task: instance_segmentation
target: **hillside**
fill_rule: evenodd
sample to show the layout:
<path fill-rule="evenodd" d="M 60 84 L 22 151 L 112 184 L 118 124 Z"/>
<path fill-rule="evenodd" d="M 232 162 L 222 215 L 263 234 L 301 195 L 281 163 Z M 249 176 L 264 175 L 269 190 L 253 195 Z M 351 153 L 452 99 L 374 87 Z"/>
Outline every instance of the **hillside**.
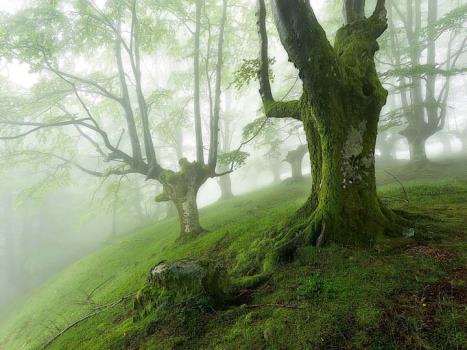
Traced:
<path fill-rule="evenodd" d="M 133 294 L 144 286 L 150 268 L 160 261 L 173 261 L 186 258 L 206 258 L 222 260 L 229 270 L 249 259 L 248 253 L 253 242 L 281 224 L 306 198 L 310 181 L 295 183 L 287 182 L 204 208 L 201 212 L 201 222 L 210 231 L 193 241 L 177 243 L 178 225 L 175 219 L 166 220 L 140 231 L 127 234 L 101 250 L 80 260 L 36 290 L 14 310 L 0 327 L 0 350 L 38 349 L 59 332 L 84 316 L 93 314 L 56 339 L 48 348 L 53 349 L 337 349 L 345 348 L 400 349 L 428 348 L 443 349 L 467 348 L 467 336 L 465 322 L 467 259 L 467 164 L 454 163 L 432 164 L 428 168 L 411 172 L 404 171 L 404 177 L 399 177 L 401 166 L 379 174 L 381 198 L 393 208 L 410 213 L 413 237 L 387 240 L 368 250 L 356 250 L 333 246 L 320 249 L 304 248 L 293 262 L 276 267 L 273 276 L 259 286 L 245 291 L 245 297 L 234 304 L 217 309 L 188 309 L 178 305 L 172 305 L 169 314 L 136 318 L 133 309 Z"/>

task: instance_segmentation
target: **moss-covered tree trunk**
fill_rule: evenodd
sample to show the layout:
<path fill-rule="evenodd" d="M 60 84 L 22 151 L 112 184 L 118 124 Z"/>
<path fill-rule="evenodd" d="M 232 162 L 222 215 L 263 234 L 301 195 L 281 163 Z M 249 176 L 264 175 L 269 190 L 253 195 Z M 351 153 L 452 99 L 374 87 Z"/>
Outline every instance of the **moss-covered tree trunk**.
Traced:
<path fill-rule="evenodd" d="M 290 246 L 290 242 L 320 244 L 332 242 L 347 245 L 371 245 L 379 237 L 393 230 L 395 223 L 395 215 L 381 204 L 376 192 L 375 169 L 375 148 L 379 115 L 388 95 L 379 81 L 373 57 L 378 49 L 377 40 L 387 27 L 386 12 L 383 1 L 378 1 L 374 14 L 367 19 L 361 11 L 362 6 L 352 7 L 357 13 L 347 14 L 346 23 L 338 32 L 334 47 L 330 45 L 308 2 L 296 1 L 273 0 L 273 10 L 281 41 L 299 72 L 304 91 L 301 101 L 277 102 L 273 100 L 267 75 L 267 42 L 264 21 L 264 1 L 259 1 L 259 30 L 262 41 L 262 66 L 259 73 L 263 103 L 266 113 L 271 117 L 282 114 L 302 121 L 305 129 L 309 146 L 313 181 L 312 193 L 308 202 L 289 223 L 290 230 L 285 229 L 277 245 Z"/>
<path fill-rule="evenodd" d="M 180 225 L 180 234 L 182 239 L 196 236 L 204 231 L 199 221 L 199 214 L 197 202 L 197 195 L 200 188 L 211 175 L 211 170 L 209 166 L 203 165 L 196 162 L 189 163 L 186 159 L 181 159 L 179 163 L 180 168 L 178 172 L 166 170 L 160 175 L 160 180 L 163 185 L 163 193 L 156 198 L 157 202 L 171 201 L 177 209 Z"/>
<path fill-rule="evenodd" d="M 203 232 L 202 228 L 199 221 L 199 215 L 197 203 L 197 195 L 198 189 L 194 186 L 188 185 L 185 192 L 179 197 L 174 198 L 173 201 L 177 209 L 178 215 L 180 220 L 181 232 L 181 236 L 190 236 L 197 235 Z"/>

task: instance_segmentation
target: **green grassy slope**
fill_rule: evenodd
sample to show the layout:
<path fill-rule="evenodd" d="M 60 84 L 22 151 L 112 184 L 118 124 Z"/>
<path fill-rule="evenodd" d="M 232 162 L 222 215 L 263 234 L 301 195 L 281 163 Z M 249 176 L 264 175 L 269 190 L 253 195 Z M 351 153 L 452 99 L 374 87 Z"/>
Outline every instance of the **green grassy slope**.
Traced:
<path fill-rule="evenodd" d="M 391 240 L 370 250 L 353 250 L 336 247 L 304 249 L 293 263 L 279 267 L 273 277 L 258 289 L 247 291 L 246 305 L 233 306 L 229 309 L 198 313 L 188 320 L 153 323 L 148 320 L 133 322 L 131 299 L 103 311 L 81 323 L 57 339 L 49 348 L 55 349 L 293 349 L 372 348 L 376 349 L 407 348 L 422 348 L 451 349 L 467 347 L 465 327 L 466 277 L 467 189 L 467 164 L 453 163 L 433 166 L 403 177 L 406 194 L 390 174 L 380 171 L 381 195 L 392 207 L 421 215 L 414 215 L 415 238 Z M 178 233 L 177 220 L 167 220 L 145 229 L 125 236 L 101 250 L 77 262 L 37 290 L 0 325 L 0 350 L 37 349 L 66 326 L 95 310 L 96 306 L 112 303 L 142 287 L 150 267 L 162 260 L 175 260 L 188 257 L 221 256 L 233 264 L 245 258 L 251 242 L 282 221 L 305 200 L 309 185 L 308 181 L 298 184 L 282 184 L 202 209 L 202 223 L 210 231 L 192 242 L 174 243 Z M 402 171 L 396 167 L 389 172 L 396 175 Z"/>

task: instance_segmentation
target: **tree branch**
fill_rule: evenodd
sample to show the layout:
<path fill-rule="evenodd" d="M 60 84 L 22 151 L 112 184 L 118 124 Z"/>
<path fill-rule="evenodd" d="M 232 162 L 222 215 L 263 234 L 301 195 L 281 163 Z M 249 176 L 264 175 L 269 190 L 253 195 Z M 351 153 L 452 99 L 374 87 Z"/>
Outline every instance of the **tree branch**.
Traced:
<path fill-rule="evenodd" d="M 349 24 L 355 21 L 360 20 L 365 18 L 365 0 L 345 0 L 343 4 L 343 12 L 344 16 L 345 24 Z"/>
<path fill-rule="evenodd" d="M 315 95 L 323 96 L 330 93 L 328 87 L 330 83 L 326 82 L 338 73 L 336 57 L 334 51 L 326 37 L 325 31 L 319 23 L 309 2 L 301 0 L 273 0 L 272 5 L 274 18 L 281 42 L 288 54 L 289 58 L 294 64 L 299 71 L 305 90 Z"/>
<path fill-rule="evenodd" d="M 210 125 L 210 141 L 209 158 L 208 163 L 212 170 L 215 171 L 217 163 L 219 142 L 219 127 L 220 111 L 221 95 L 222 93 L 221 88 L 222 76 L 223 58 L 224 38 L 225 28 L 227 17 L 227 0 L 223 0 L 222 16 L 219 33 L 216 72 L 215 96 L 214 107 L 214 111 Z"/>
<path fill-rule="evenodd" d="M 132 66 L 135 79 L 137 98 L 140 110 L 143 130 L 145 150 L 150 168 L 160 170 L 160 167 L 156 159 L 154 144 L 153 144 L 151 132 L 149 124 L 148 109 L 146 101 L 143 92 L 141 79 L 140 58 L 139 36 L 138 35 L 139 25 L 136 6 L 137 6 L 137 1 L 133 0 L 132 5 L 132 43 L 134 55 L 130 53 L 130 58 L 132 62 Z"/>
<path fill-rule="evenodd" d="M 300 120 L 299 101 L 282 102 L 282 101 L 278 102 L 274 100 L 272 93 L 269 76 L 268 38 L 266 24 L 266 16 L 267 14 L 265 2 L 264 0 L 257 0 L 257 21 L 258 33 L 260 41 L 260 58 L 258 74 L 258 78 L 260 86 L 260 95 L 262 99 L 264 111 L 268 118 L 291 118 Z"/>
<path fill-rule="evenodd" d="M 79 82 L 90 86 L 94 87 L 100 91 L 100 94 L 106 97 L 114 100 L 120 103 L 121 103 L 121 98 L 112 93 L 107 89 L 98 83 L 92 80 L 85 78 L 80 77 L 73 74 L 62 71 L 59 69 L 53 67 L 53 66 L 46 64 L 48 65 L 44 68 L 50 71 L 59 76 L 68 78 Z"/>
<path fill-rule="evenodd" d="M 90 119 L 86 118 L 85 119 L 71 120 L 53 123 L 48 123 L 26 122 L 2 121 L 0 121 L 0 124 L 16 126 L 34 126 L 34 128 L 26 132 L 17 135 L 11 136 L 4 136 L 0 137 L 0 140 L 12 140 L 22 138 L 33 133 L 45 128 L 58 127 L 80 124 L 84 124 L 83 122 Z"/>
<path fill-rule="evenodd" d="M 136 293 L 134 292 L 114 302 L 96 307 L 93 312 L 82 317 L 69 325 L 53 337 L 43 346 L 42 346 L 41 350 L 45 350 L 55 341 L 64 334 L 81 323 L 89 319 L 110 308 L 118 305 L 133 297 Z"/>

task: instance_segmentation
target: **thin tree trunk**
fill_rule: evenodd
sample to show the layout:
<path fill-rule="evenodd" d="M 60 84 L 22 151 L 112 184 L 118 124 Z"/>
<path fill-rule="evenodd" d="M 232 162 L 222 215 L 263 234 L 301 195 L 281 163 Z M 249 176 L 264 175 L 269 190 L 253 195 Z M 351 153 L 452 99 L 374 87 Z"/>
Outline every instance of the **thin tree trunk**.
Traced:
<path fill-rule="evenodd" d="M 210 139 L 209 160 L 208 162 L 211 168 L 215 171 L 217 163 L 219 140 L 219 127 L 220 111 L 221 95 L 222 93 L 221 88 L 222 78 L 224 38 L 225 29 L 227 17 L 227 0 L 223 0 L 222 13 L 222 17 L 220 25 L 219 34 L 217 53 L 216 75 L 215 94 L 215 98 L 213 112 L 213 117 L 210 124 Z"/>
<path fill-rule="evenodd" d="M 281 163 L 278 161 L 273 161 L 271 165 L 271 169 L 273 176 L 273 183 L 276 183 L 281 181 Z"/>
<path fill-rule="evenodd" d="M 232 198 L 234 196 L 232 192 L 232 187 L 230 173 L 226 175 L 222 176 L 218 179 L 218 183 L 221 191 L 221 195 L 220 200 L 224 200 Z"/>
<path fill-rule="evenodd" d="M 204 163 L 204 152 L 201 119 L 200 94 L 200 47 L 201 25 L 201 17 L 202 7 L 205 1 L 201 0 L 196 0 L 196 27 L 194 37 L 195 42 L 194 51 L 194 108 L 195 130 L 196 147 L 197 161 L 200 163 Z"/>

